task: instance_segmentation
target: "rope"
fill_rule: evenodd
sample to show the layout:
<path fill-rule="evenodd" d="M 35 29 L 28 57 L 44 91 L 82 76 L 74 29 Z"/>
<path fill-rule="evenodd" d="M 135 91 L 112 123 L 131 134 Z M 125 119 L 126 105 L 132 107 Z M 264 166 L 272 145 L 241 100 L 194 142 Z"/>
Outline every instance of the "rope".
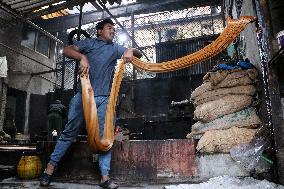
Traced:
<path fill-rule="evenodd" d="M 124 67 L 124 63 L 122 59 L 117 60 L 117 68 L 116 68 L 106 112 L 104 130 L 101 140 L 99 131 L 97 111 L 96 104 L 94 98 L 94 93 L 88 76 L 81 76 L 82 92 L 82 97 L 84 113 L 88 135 L 88 142 L 91 149 L 96 152 L 101 151 L 108 151 L 112 147 L 114 140 L 114 115 L 116 102 L 117 98 L 123 75 Z M 196 52 L 178 59 L 157 64 L 142 61 L 135 57 L 132 62 L 136 67 L 147 71 L 156 72 L 167 72 L 185 68 L 206 60 L 216 55 L 222 51 L 237 38 L 238 35 L 246 28 L 247 24 L 252 22 L 256 20 L 256 18 L 251 16 L 243 16 L 237 20 L 228 18 L 227 21 L 228 25 L 227 26 L 219 37 L 213 42 L 202 49 Z"/>

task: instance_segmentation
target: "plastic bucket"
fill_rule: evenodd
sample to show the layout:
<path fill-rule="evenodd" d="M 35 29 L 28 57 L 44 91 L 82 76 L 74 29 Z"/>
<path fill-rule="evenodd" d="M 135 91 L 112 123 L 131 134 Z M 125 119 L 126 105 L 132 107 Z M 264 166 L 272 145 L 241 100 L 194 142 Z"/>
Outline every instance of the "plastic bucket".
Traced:
<path fill-rule="evenodd" d="M 32 156 L 22 156 L 17 166 L 17 169 L 18 177 L 24 179 L 30 179 L 37 178 L 42 172 L 42 164 L 39 157 L 34 155 Z"/>

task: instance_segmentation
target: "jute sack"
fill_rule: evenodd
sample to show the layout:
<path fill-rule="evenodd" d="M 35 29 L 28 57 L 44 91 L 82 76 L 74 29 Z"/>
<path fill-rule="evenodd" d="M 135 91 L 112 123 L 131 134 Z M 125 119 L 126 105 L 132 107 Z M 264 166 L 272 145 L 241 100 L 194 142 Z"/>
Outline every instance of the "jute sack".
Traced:
<path fill-rule="evenodd" d="M 212 85 L 216 85 L 226 78 L 228 74 L 230 74 L 234 72 L 239 72 L 243 70 L 240 68 L 236 69 L 230 70 L 220 70 L 213 72 L 207 72 L 205 76 L 203 77 L 203 81 L 208 81 L 212 83 Z"/>
<path fill-rule="evenodd" d="M 186 138 L 190 138 L 194 135 L 199 135 L 205 133 L 206 131 L 213 130 L 218 130 L 227 129 L 232 127 L 236 127 L 255 128 L 262 123 L 260 119 L 256 113 L 255 108 L 251 107 L 239 111 L 231 114 L 230 114 L 222 116 L 210 122 L 206 123 L 198 122 L 192 125 L 192 132 L 186 136 L 188 137 Z"/>
<path fill-rule="evenodd" d="M 251 104 L 253 100 L 251 96 L 245 95 L 228 95 L 226 96 L 221 98 L 217 100 L 207 102 L 196 107 L 195 111 L 194 112 L 194 119 L 197 120 L 201 121 L 206 123 L 216 119 L 216 118 L 239 111 L 251 105 Z"/>
<path fill-rule="evenodd" d="M 249 85 L 255 82 L 257 77 L 257 72 L 255 69 L 251 69 L 249 70 L 244 70 L 239 72 L 235 72 L 230 74 L 223 80 L 219 83 L 217 85 L 218 88 L 226 87 L 230 87 L 244 85 Z"/>
<path fill-rule="evenodd" d="M 207 81 L 212 83 L 212 85 L 216 85 L 227 77 L 228 74 L 230 74 L 230 71 L 228 70 L 219 70 L 215 72 L 207 72 L 205 76 L 203 77 L 203 81 L 204 81 L 208 82 Z"/>
<path fill-rule="evenodd" d="M 191 94 L 191 102 L 193 98 L 194 99 L 198 96 L 204 93 L 204 92 L 213 90 L 213 88 L 210 82 L 204 82 L 204 83 L 195 89 Z"/>
<path fill-rule="evenodd" d="M 192 92 L 191 97 L 193 99 L 207 91 L 210 91 L 214 89 L 229 87 L 240 86 L 250 85 L 254 83 L 256 81 L 257 75 L 257 71 L 254 69 L 251 69 L 247 70 L 243 70 L 239 72 L 234 72 L 230 74 L 227 75 L 226 78 L 216 85 L 212 84 L 209 80 L 205 80 L 203 84 L 202 85 L 198 87 Z"/>
<path fill-rule="evenodd" d="M 239 86 L 227 88 L 221 88 L 205 92 L 194 99 L 190 99 L 193 100 L 193 105 L 197 106 L 199 105 L 207 102 L 216 100 L 223 97 L 227 95 L 235 95 L 233 94 L 242 95 L 247 95 L 251 96 L 255 94 L 256 90 L 256 88 L 252 85 L 249 85 L 245 86 Z"/>
<path fill-rule="evenodd" d="M 224 130 L 218 130 L 206 131 L 199 141 L 196 147 L 197 151 L 210 153 L 217 152 L 229 152 L 230 149 L 235 146 L 241 144 L 250 143 L 255 136 L 258 130 L 259 129 L 250 129 L 244 128 L 232 127 L 232 128 Z"/>

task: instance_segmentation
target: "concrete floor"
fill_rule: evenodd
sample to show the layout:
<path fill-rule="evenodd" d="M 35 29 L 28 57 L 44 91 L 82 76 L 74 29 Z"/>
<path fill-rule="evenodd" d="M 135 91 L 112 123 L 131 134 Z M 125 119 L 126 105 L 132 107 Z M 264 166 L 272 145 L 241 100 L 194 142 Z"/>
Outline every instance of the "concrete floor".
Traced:
<path fill-rule="evenodd" d="M 146 183 L 144 184 L 140 184 L 129 186 L 121 183 L 119 189 L 284 189 L 284 186 L 273 183 L 266 180 L 258 180 L 251 177 L 234 177 L 224 175 L 226 176 L 222 176 L 211 178 L 207 181 L 201 183 L 181 184 L 177 184 L 151 185 Z M 81 180 L 76 183 L 57 182 L 53 182 L 50 187 L 39 187 L 39 180 L 21 180 L 14 178 L 8 178 L 0 181 L 0 189 L 38 189 L 42 188 L 42 189 L 46 188 L 51 189 L 101 189 L 96 182 L 92 183 L 90 181 L 83 181 Z"/>
<path fill-rule="evenodd" d="M 9 179 L 5 179 L 0 182 L 0 188 L 3 189 L 38 189 L 42 188 L 55 189 L 101 189 L 103 188 L 99 187 L 97 183 L 84 183 L 84 181 L 81 181 L 81 183 L 76 183 L 56 182 L 52 182 L 50 186 L 48 187 L 43 187 L 39 186 L 39 181 L 37 180 L 21 180 L 14 178 L 7 178 Z M 154 185 L 140 184 L 133 186 L 123 186 L 123 184 L 120 185 L 119 189 L 163 189 L 165 185 Z"/>

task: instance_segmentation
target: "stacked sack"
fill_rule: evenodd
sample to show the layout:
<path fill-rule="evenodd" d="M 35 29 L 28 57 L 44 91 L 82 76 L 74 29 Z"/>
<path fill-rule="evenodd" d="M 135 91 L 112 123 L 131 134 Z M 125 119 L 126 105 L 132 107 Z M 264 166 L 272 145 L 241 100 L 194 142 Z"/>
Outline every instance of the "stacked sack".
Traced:
<path fill-rule="evenodd" d="M 191 96 L 191 100 L 195 107 L 194 116 L 195 120 L 199 121 L 192 126 L 192 132 L 187 135 L 187 138 L 191 138 L 196 135 L 202 135 L 197 145 L 197 151 L 204 152 L 228 152 L 233 147 L 239 144 L 248 143 L 254 138 L 258 129 L 257 128 L 261 123 L 254 107 L 252 107 L 254 96 L 256 92 L 255 84 L 257 80 L 257 71 L 249 62 L 239 62 L 237 66 L 232 67 L 224 64 L 217 65 L 215 70 L 206 74 L 203 79 L 203 84 L 194 90 Z"/>

